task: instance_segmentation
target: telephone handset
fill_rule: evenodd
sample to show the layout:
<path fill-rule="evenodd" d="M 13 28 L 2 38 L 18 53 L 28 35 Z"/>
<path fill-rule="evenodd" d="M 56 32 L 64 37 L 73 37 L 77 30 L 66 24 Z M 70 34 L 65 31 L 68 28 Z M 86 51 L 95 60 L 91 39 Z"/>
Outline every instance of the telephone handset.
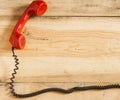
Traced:
<path fill-rule="evenodd" d="M 26 21 L 30 18 L 30 16 L 34 14 L 38 16 L 42 15 L 43 14 L 44 14 L 47 9 L 47 4 L 42 0 L 35 0 L 37 1 L 33 1 L 26 10 L 25 10 L 23 14 L 20 18 L 13 30 L 12 34 L 9 40 L 13 47 L 17 49 L 23 49 L 25 46 L 26 40 L 24 35 L 22 34 L 21 33 L 22 30 L 24 25 L 25 25 Z"/>

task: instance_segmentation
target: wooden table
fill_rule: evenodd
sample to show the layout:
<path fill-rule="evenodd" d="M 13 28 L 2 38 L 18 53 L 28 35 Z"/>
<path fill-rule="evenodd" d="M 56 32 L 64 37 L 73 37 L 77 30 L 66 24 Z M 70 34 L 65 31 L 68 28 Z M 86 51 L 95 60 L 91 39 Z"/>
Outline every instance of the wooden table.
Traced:
<path fill-rule="evenodd" d="M 20 68 L 16 78 L 15 88 L 17 93 L 28 93 L 36 91 L 45 88 L 50 87 L 54 87 L 69 88 L 75 86 L 82 86 L 98 84 L 101 85 L 101 84 L 120 83 L 120 0 L 57 0 L 46 0 L 48 6 L 48 10 L 44 16 L 40 17 L 34 17 L 30 19 L 24 27 L 23 32 L 27 39 L 27 43 L 24 50 L 15 50 L 20 60 Z M 0 100 L 20 100 L 13 97 L 9 92 L 9 88 L 8 82 L 14 67 L 14 59 L 12 58 L 11 47 L 8 41 L 10 35 L 14 26 L 25 9 L 32 0 L 0 0 L 0 63 Z M 43 94 L 35 97 L 24 99 L 27 100 L 83 100 L 120 100 L 120 90 L 116 89 L 111 89 L 113 90 L 95 91 L 77 92 L 67 95 L 55 93 L 49 93 Z"/>

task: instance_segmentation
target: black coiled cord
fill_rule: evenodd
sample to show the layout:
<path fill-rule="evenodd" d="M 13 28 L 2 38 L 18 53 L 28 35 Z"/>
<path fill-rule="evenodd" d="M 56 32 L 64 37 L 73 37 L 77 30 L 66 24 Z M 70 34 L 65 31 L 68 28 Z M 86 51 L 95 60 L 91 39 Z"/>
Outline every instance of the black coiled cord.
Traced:
<path fill-rule="evenodd" d="M 102 90 L 116 88 L 120 88 L 120 84 L 113 84 L 101 86 L 92 86 L 78 87 L 74 87 L 66 90 L 61 88 L 49 88 L 37 91 L 32 93 L 24 94 L 18 94 L 15 92 L 14 85 L 15 74 L 17 74 L 17 70 L 20 68 L 18 68 L 19 62 L 19 58 L 18 60 L 17 56 L 14 51 L 14 47 L 12 47 L 12 51 L 15 62 L 15 69 L 13 71 L 15 72 L 13 72 L 11 77 L 10 80 L 12 82 L 9 83 L 10 85 L 11 92 L 13 96 L 20 98 L 24 98 L 31 97 L 41 94 L 48 92 L 56 92 L 68 94 L 76 91 L 80 91 L 93 90 Z"/>

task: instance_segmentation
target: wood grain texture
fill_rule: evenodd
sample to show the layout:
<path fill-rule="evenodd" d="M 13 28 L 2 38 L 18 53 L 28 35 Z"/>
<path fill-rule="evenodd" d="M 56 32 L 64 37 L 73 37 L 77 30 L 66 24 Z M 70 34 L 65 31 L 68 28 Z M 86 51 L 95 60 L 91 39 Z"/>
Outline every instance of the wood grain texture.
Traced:
<path fill-rule="evenodd" d="M 96 0 L 45 0 L 47 3 L 49 8 L 47 12 L 44 16 L 120 16 L 120 0 L 101 0 L 103 1 L 99 0 L 100 1 Z M 24 10 L 26 7 L 32 0 L 17 0 L 17 2 L 14 0 L 8 0 L 5 2 L 4 0 L 0 0 L 0 15 L 2 16 L 6 16 L 21 15 L 21 14 Z"/>
<path fill-rule="evenodd" d="M 120 0 L 104 0 L 100 1 L 96 0 L 46 0 L 49 9 L 43 17 L 35 17 L 31 18 L 25 26 L 22 32 L 23 32 L 27 39 L 26 46 L 24 50 L 16 50 L 17 55 L 19 56 L 20 62 L 20 69 L 16 77 L 15 81 L 17 82 L 15 85 L 16 91 L 19 93 L 27 93 L 41 89 L 49 87 L 54 87 L 69 88 L 74 86 L 78 86 L 93 85 L 92 81 L 96 85 L 102 82 L 105 82 L 105 84 L 111 83 L 115 83 L 120 82 L 120 41 L 120 18 L 119 20 L 120 12 Z M 31 1 L 32 0 L 0 0 L 0 63 L 0 90 L 2 91 L 0 94 L 0 100 L 19 100 L 10 95 L 7 83 L 13 70 L 14 66 L 14 61 L 12 57 L 11 51 L 11 46 L 8 41 L 10 35 L 13 28 L 20 16 Z M 28 98 L 28 100 L 45 100 L 50 99 L 61 100 L 69 100 L 78 99 L 89 100 L 90 98 L 93 100 L 120 100 L 120 90 L 114 89 L 113 90 L 97 91 L 77 92 L 72 94 L 66 95 L 54 93 L 50 93 L 42 95 L 37 96 L 32 98 Z"/>
<path fill-rule="evenodd" d="M 27 39 L 26 49 L 22 50 L 15 50 L 20 59 L 20 69 L 16 79 L 17 82 L 82 82 L 80 81 L 87 82 L 120 82 L 119 75 L 120 77 L 120 56 L 119 58 L 120 52 L 119 48 L 120 46 L 119 39 L 120 41 L 120 23 L 119 18 L 109 17 L 104 18 L 98 17 L 90 17 L 92 18 L 86 17 L 69 17 L 71 18 L 63 17 L 59 17 L 61 18 L 55 17 L 45 17 L 40 18 L 34 18 L 29 21 L 24 28 L 23 32 Z M 14 66 L 14 61 L 10 52 L 11 47 L 8 42 L 9 35 L 12 28 L 18 17 L 11 18 L 2 17 L 0 26 L 1 28 L 1 37 L 0 41 L 6 41 L 0 45 L 1 49 L 0 48 L 1 53 L 0 62 L 1 71 L 0 72 L 1 82 L 9 82 L 9 77 L 8 77 L 11 73 Z"/>

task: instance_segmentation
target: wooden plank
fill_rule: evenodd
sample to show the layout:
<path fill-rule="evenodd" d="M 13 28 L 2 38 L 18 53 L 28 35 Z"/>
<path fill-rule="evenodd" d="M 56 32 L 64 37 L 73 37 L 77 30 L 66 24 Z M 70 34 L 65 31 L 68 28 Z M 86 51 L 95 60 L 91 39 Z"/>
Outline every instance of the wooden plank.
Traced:
<path fill-rule="evenodd" d="M 27 100 L 46 100 L 54 97 L 54 100 L 66 100 L 70 99 L 68 100 L 78 99 L 82 98 L 84 100 L 89 100 L 90 97 L 93 100 L 105 100 L 103 99 L 108 100 L 119 100 L 120 98 L 120 90 L 118 89 L 112 89 L 110 90 L 94 91 L 88 91 L 80 92 L 76 92 L 69 94 L 62 94 L 53 92 L 47 93 L 33 97 L 24 99 Z M 90 83 L 85 84 L 87 83 L 16 83 L 15 86 L 15 91 L 18 93 L 23 93 L 21 94 L 33 92 L 38 90 L 50 87 L 60 87 L 65 89 L 70 88 L 76 86 L 85 86 L 89 84 L 92 84 Z M 7 84 L 1 83 L 0 85 L 0 89 L 2 92 L 0 94 L 0 99 L 3 100 L 19 100 L 19 99 L 12 96 L 9 91 L 8 86 Z M 23 98 L 22 100 L 24 100 Z"/>
<path fill-rule="evenodd" d="M 59 18 L 57 17 L 47 17 L 43 18 L 34 18 L 29 21 L 26 25 L 23 31 L 27 38 L 27 42 L 25 50 L 17 50 L 16 52 L 20 59 L 20 69 L 16 79 L 17 82 L 93 82 L 91 81 L 98 82 L 120 82 L 119 75 L 120 77 L 120 58 L 119 60 L 120 52 L 120 41 L 119 43 L 120 37 L 120 18 L 112 18 L 90 17 L 92 18 L 86 17 L 87 18 L 81 17 L 70 17 L 72 18 L 64 17 Z M 1 17 L 0 24 L 0 42 L 2 43 L 0 46 L 0 76 L 1 82 L 8 82 L 12 71 L 14 67 L 14 61 L 10 50 L 12 46 L 8 42 L 9 37 L 12 29 L 14 25 L 18 18 L 19 17 L 13 17 L 15 18 L 9 17 L 10 18 L 5 17 Z"/>
<path fill-rule="evenodd" d="M 43 16 L 120 16 L 120 0 L 104 0 L 100 1 L 96 0 L 44 0 L 47 2 L 48 6 L 48 10 L 46 14 Z M 24 10 L 32 0 L 11 0 L 3 1 L 5 0 L 0 0 L 0 15 L 3 16 L 20 16 Z"/>
<path fill-rule="evenodd" d="M 120 74 L 119 62 L 118 58 L 114 57 L 115 58 L 111 57 L 89 58 L 67 58 L 61 57 L 63 58 L 51 57 L 22 57 L 20 61 L 19 71 L 17 76 L 16 77 L 16 82 L 117 82 L 115 83 L 120 82 L 120 78 L 119 80 Z M 1 69 L 0 72 L 0 76 L 1 82 L 8 82 L 11 74 L 14 67 L 14 62 L 11 57 L 2 57 L 1 60 L 0 65 Z"/>
<path fill-rule="evenodd" d="M 89 17 L 83 18 L 85 17 L 70 17 L 72 18 L 64 17 L 60 18 L 56 17 L 39 18 L 38 16 L 38 18 L 34 18 L 29 21 L 25 27 L 23 31 L 27 38 L 27 44 L 25 49 L 37 49 L 40 47 L 38 46 L 43 46 L 47 48 L 48 48 L 48 46 L 44 44 L 48 43 L 52 45 L 52 50 L 58 48 L 58 49 L 62 48 L 67 49 L 67 48 L 61 46 L 64 46 L 69 45 L 73 42 L 75 43 L 73 44 L 77 44 L 78 41 L 81 48 L 83 44 L 86 45 L 90 45 L 90 42 L 93 41 L 97 42 L 99 45 L 99 41 L 101 43 L 103 43 L 103 47 L 108 47 L 110 44 L 107 43 L 110 43 L 107 39 L 115 40 L 112 42 L 118 42 L 119 44 L 119 41 L 117 41 L 119 38 L 120 26 L 119 18 L 113 18 L 115 17 L 110 18 L 92 17 L 91 18 Z M 7 42 L 5 42 L 0 45 L 0 46 L 2 49 L 7 50 L 11 46 L 8 46 L 8 40 L 13 28 L 15 24 L 18 19 L 18 17 L 1 17 L 0 24 L 0 32 L 1 37 L 2 37 L 0 41 L 2 42 L 3 40 Z M 53 46 L 59 43 L 59 41 L 67 43 L 65 44 L 60 46 L 55 47 Z M 89 42 L 87 42 L 81 44 L 80 43 L 87 40 Z M 35 45 L 36 41 L 38 44 L 36 48 Z M 80 54 L 83 55 L 82 52 L 85 55 L 87 51 L 85 53 L 81 51 L 82 53 Z M 101 53 L 104 52 L 100 50 L 99 52 Z M 46 52 L 50 51 L 49 48 Z M 97 40 L 93 38 L 97 38 L 99 40 Z M 80 56 L 81 55 L 76 55 L 76 56 Z M 5 45 L 4 43 L 6 43 L 6 47 Z M 111 47 L 111 49 L 113 48 L 115 47 Z M 102 48 L 101 46 L 99 49 Z M 101 38 L 102 40 L 102 41 L 100 40 Z M 43 53 L 39 54 L 42 55 L 42 54 Z M 93 40 L 90 39 L 92 38 Z M 54 43 L 56 44 L 51 44 Z M 111 45 L 114 46 L 116 45 Z M 72 51 L 71 49 L 71 51 L 70 54 Z M 63 38 L 64 36 L 64 40 Z M 70 44 L 68 44 L 69 42 Z M 105 42 L 106 44 L 104 44 Z M 84 47 L 83 49 L 85 49 Z M 88 49 L 87 47 L 86 49 Z M 5 53 L 7 53 L 6 51 Z M 95 51 L 94 53 L 96 53 Z M 92 46 L 92 43 L 91 44 Z M 118 45 L 117 46 L 118 48 Z M 33 47 L 35 48 L 32 48 Z M 68 53 L 68 50 L 67 51 Z"/>

